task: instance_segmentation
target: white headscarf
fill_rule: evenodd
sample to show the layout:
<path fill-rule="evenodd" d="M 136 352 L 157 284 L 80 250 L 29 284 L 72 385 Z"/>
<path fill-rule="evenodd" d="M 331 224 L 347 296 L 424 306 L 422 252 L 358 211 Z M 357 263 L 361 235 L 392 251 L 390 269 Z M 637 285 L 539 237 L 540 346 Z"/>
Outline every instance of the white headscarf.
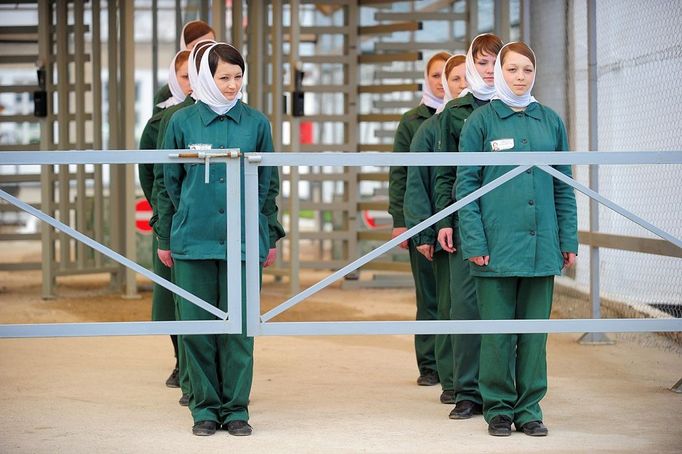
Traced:
<path fill-rule="evenodd" d="M 487 33 L 478 35 L 472 42 L 468 50 L 466 57 L 466 76 L 468 87 L 463 90 L 458 97 L 462 97 L 471 92 L 475 98 L 486 101 L 490 100 L 495 94 L 495 87 L 491 87 L 487 85 L 478 72 L 475 65 L 475 57 L 472 53 L 472 49 L 475 43 L 479 38 L 491 34 Z"/>
<path fill-rule="evenodd" d="M 183 102 L 186 97 L 177 79 L 175 63 L 179 55 L 183 51 L 179 51 L 173 58 L 169 66 L 168 85 L 171 92 L 171 96 L 161 103 L 157 104 L 157 107 L 164 109 Z"/>
<path fill-rule="evenodd" d="M 198 99 L 196 93 L 198 77 L 198 73 L 196 67 L 196 56 L 200 49 L 215 44 L 215 41 L 211 40 L 206 40 L 198 43 L 192 50 L 189 55 L 188 74 L 190 85 L 193 89 L 191 96 L 196 100 Z"/>
<path fill-rule="evenodd" d="M 198 77 L 197 86 L 194 91 L 197 93 L 198 99 L 209 106 L 215 113 L 222 115 L 232 109 L 242 97 L 241 89 L 232 101 L 227 100 L 217 87 L 210 69 L 209 62 L 209 55 L 214 48 L 219 45 L 226 45 L 235 48 L 227 43 L 215 43 L 205 51 L 202 57 Z"/>
<path fill-rule="evenodd" d="M 449 73 L 448 75 L 446 69 L 448 64 L 452 58 L 466 56 L 463 54 L 454 54 L 447 60 L 444 66 L 444 69 L 441 75 L 441 81 L 444 88 L 445 93 L 443 103 L 437 108 L 436 113 L 437 114 L 441 112 L 445 109 L 445 105 L 454 98 L 450 90 L 448 83 Z"/>
<path fill-rule="evenodd" d="M 494 67 L 494 73 L 496 94 L 492 99 L 499 99 L 507 105 L 512 107 L 523 108 L 527 107 L 531 102 L 538 102 L 531 94 L 532 89 L 534 85 L 535 79 L 526 93 L 520 96 L 514 94 L 505 81 L 501 66 L 501 60 L 500 56 L 503 49 L 512 43 L 508 43 L 501 49 Z"/>
<path fill-rule="evenodd" d="M 443 99 L 436 96 L 431 90 L 429 82 L 429 78 L 428 69 L 432 60 L 437 57 L 437 54 L 430 58 L 425 66 L 424 71 L 424 78 L 423 93 L 422 98 L 420 103 L 432 108 L 437 109 L 443 104 Z"/>

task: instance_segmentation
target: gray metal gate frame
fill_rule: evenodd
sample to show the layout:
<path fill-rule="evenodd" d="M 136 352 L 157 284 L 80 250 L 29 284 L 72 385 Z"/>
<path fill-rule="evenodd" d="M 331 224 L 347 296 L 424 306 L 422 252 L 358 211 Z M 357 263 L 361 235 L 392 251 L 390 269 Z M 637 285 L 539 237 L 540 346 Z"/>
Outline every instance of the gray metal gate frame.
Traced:
<path fill-rule="evenodd" d="M 616 204 L 551 167 L 553 165 L 583 165 L 682 164 L 682 152 L 615 152 L 601 153 L 589 152 L 447 153 L 312 153 L 269 153 L 246 156 L 245 187 L 246 195 L 257 198 L 257 166 L 298 166 L 302 165 L 341 166 L 382 166 L 495 165 L 518 166 L 504 175 L 396 237 L 369 253 L 357 259 L 305 290 L 295 295 L 261 316 L 258 281 L 257 203 L 247 200 L 246 207 L 247 336 L 276 335 L 329 335 L 458 334 L 581 332 L 671 332 L 682 331 L 682 319 L 615 319 L 493 320 L 307 322 L 270 322 L 273 318 L 416 234 L 530 168 L 535 167 L 550 174 L 678 247 L 682 249 L 682 241 Z"/>
<path fill-rule="evenodd" d="M 215 316 L 219 320 L 182 321 L 126 322 L 60 323 L 38 324 L 0 324 L 0 338 L 100 336 L 178 334 L 223 334 L 238 333 L 242 332 L 241 281 L 241 223 L 239 217 L 227 216 L 228 270 L 239 270 L 238 273 L 227 272 L 228 292 L 228 306 L 225 312 L 102 244 L 5 192 L 0 189 L 0 198 L 12 204 L 130 269 L 139 273 Z M 157 151 L 121 151 L 18 152 L 0 153 L 0 165 L 31 164 L 110 164 L 177 163 L 179 159 L 177 149 L 174 155 Z M 226 179 L 236 183 L 226 185 L 228 210 L 240 210 L 240 189 L 241 177 L 239 165 L 240 159 L 228 159 L 238 164 L 226 167 Z M 182 162 L 206 163 L 212 156 L 207 157 L 182 158 Z M 239 157 L 239 149 L 222 149 L 220 155 L 225 156 Z"/>
<path fill-rule="evenodd" d="M 310 322 L 270 322 L 273 318 L 446 216 L 533 167 L 548 173 L 682 249 L 682 241 L 552 168 L 553 165 L 591 165 L 682 164 L 682 152 L 596 152 L 442 153 L 265 153 L 239 153 L 235 150 L 226 150 L 215 156 L 182 158 L 182 162 L 225 162 L 227 180 L 227 213 L 241 213 L 240 168 L 244 161 L 246 266 L 246 289 L 241 288 L 241 221 L 239 216 L 227 216 L 228 275 L 228 313 L 224 312 L 104 246 L 2 191 L 0 197 L 168 289 L 218 317 L 217 321 L 131 322 L 101 323 L 0 324 L 0 338 L 131 335 L 241 333 L 242 328 L 241 293 L 246 290 L 246 334 L 250 336 L 275 335 L 339 335 L 536 333 L 577 332 L 682 332 L 682 319 L 598 319 L 399 321 Z M 258 167 L 283 165 L 382 166 L 494 165 L 517 166 L 504 175 L 339 270 L 263 315 L 260 314 L 260 297 L 258 231 Z M 1 154 L 0 165 L 43 164 L 103 164 L 178 163 L 178 150 L 157 151 L 9 152 Z"/>

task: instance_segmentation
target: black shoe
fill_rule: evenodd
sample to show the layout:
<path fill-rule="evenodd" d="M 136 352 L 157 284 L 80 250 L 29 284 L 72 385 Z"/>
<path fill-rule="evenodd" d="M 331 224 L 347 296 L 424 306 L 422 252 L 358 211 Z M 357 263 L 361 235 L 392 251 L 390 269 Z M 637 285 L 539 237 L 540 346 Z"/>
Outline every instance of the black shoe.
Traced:
<path fill-rule="evenodd" d="M 237 436 L 250 436 L 252 433 L 252 428 L 246 421 L 240 420 L 233 420 L 235 421 L 230 421 L 223 425 L 223 429 L 226 429 L 230 435 Z"/>
<path fill-rule="evenodd" d="M 454 404 L 455 402 L 455 394 L 454 390 L 445 390 L 441 393 L 440 398 L 440 402 L 443 404 Z"/>
<path fill-rule="evenodd" d="M 192 429 L 192 433 L 197 436 L 209 436 L 215 434 L 217 427 L 217 423 L 213 421 L 200 421 L 194 424 Z"/>
<path fill-rule="evenodd" d="M 537 437 L 548 436 L 548 428 L 540 421 L 532 421 L 527 423 L 520 427 L 516 424 L 516 430 L 524 432 L 527 435 Z"/>
<path fill-rule="evenodd" d="M 181 397 L 178 402 L 181 406 L 188 406 L 189 400 L 189 395 L 183 393 Z"/>
<path fill-rule="evenodd" d="M 180 387 L 179 382 L 179 368 L 175 367 L 165 383 L 166 386 L 172 388 L 178 388 Z"/>
<path fill-rule="evenodd" d="M 502 415 L 496 416 L 490 421 L 488 429 L 488 433 L 493 436 L 511 436 L 511 426 L 512 422 L 510 418 L 506 416 Z"/>
<path fill-rule="evenodd" d="M 439 377 L 436 371 L 426 371 L 419 376 L 417 380 L 417 384 L 421 386 L 433 386 L 439 383 Z"/>
<path fill-rule="evenodd" d="M 455 408 L 450 412 L 449 417 L 451 419 L 468 419 L 475 415 L 482 414 L 482 406 L 474 402 L 467 400 L 464 400 L 457 402 Z"/>

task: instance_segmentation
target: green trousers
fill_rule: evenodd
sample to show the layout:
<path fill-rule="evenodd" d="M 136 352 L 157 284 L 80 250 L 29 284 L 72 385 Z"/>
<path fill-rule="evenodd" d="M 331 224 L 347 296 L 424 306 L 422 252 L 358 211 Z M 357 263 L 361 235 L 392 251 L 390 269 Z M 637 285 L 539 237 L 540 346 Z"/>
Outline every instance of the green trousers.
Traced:
<path fill-rule="evenodd" d="M 175 320 L 175 311 L 174 294 L 160 285 L 154 284 L 153 288 L 152 303 L 152 321 L 171 321 Z M 152 268 L 154 273 L 172 282 L 171 269 L 167 267 L 159 260 L 157 252 L 158 244 L 156 235 L 153 235 L 152 244 Z"/>
<path fill-rule="evenodd" d="M 437 307 L 437 312 L 438 320 L 449 320 L 451 307 L 450 288 L 449 254 L 445 251 L 439 250 L 434 253 L 432 264 L 436 283 Z M 452 335 L 444 334 L 435 335 L 435 354 L 437 369 L 442 389 L 450 391 L 454 389 L 453 376 L 453 356 Z"/>
<path fill-rule="evenodd" d="M 177 338 L 178 355 L 177 356 L 179 372 L 179 382 L 182 394 L 185 395 L 191 395 L 191 390 L 188 369 L 186 364 L 185 349 L 184 344 L 182 339 L 183 335 L 178 335 Z M 175 308 L 175 320 L 181 320 L 180 315 L 180 304 L 181 298 L 174 294 Z M 175 265 L 171 269 L 172 282 L 177 283 L 175 276 Z"/>
<path fill-rule="evenodd" d="M 438 316 L 438 306 L 436 294 L 436 283 L 432 263 L 419 253 L 410 240 L 409 245 L 409 254 L 412 274 L 414 279 L 416 294 L 416 303 L 417 309 L 416 320 L 437 320 Z M 435 335 L 415 335 L 415 348 L 417 363 L 420 374 L 432 372 L 436 372 L 437 368 L 435 356 Z"/>
<path fill-rule="evenodd" d="M 478 404 L 482 403 L 479 387 L 479 368 L 481 336 L 477 334 L 452 334 L 454 365 L 454 390 L 456 394 L 456 402 L 467 400 Z M 450 286 L 451 306 L 450 317 L 454 320 L 476 320 L 480 319 L 476 295 L 476 287 L 473 277 L 470 275 L 468 261 L 463 260 L 459 245 L 457 244 L 457 252 L 449 254 L 450 266 Z"/>
<path fill-rule="evenodd" d="M 534 421 L 542 421 L 542 413 L 539 403 L 546 393 L 547 387 L 546 352 L 547 334 L 494 334 L 482 336 L 480 363 L 479 384 L 483 401 L 484 418 L 488 422 L 497 415 L 504 415 L 511 418 L 518 426 Z M 475 277 L 481 319 L 548 319 L 551 311 L 554 277 Z"/>
<path fill-rule="evenodd" d="M 222 424 L 235 420 L 249 421 L 248 404 L 253 377 L 253 338 L 242 334 L 221 334 L 217 335 L 184 335 L 182 339 L 191 389 L 189 407 L 195 422 L 207 420 Z M 178 285 L 224 311 L 227 311 L 227 284 L 226 280 L 227 262 L 220 260 L 175 260 L 176 276 Z M 181 320 L 214 320 L 214 316 L 184 299 L 180 299 L 179 306 Z M 242 261 L 242 288 L 245 288 L 245 267 Z M 245 291 L 241 299 L 243 313 L 245 313 Z"/>

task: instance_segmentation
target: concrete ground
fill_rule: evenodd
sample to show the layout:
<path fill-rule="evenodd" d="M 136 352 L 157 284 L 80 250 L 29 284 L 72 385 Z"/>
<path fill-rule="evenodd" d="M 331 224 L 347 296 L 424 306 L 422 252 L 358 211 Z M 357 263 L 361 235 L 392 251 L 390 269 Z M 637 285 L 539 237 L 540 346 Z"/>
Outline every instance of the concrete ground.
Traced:
<path fill-rule="evenodd" d="M 619 341 L 613 346 L 581 346 L 576 343 L 579 334 L 550 335 L 548 350 L 549 392 L 542 404 L 550 436 L 538 439 L 515 433 L 507 439 L 488 436 L 482 416 L 461 422 L 447 419 L 452 406 L 439 404 L 440 387 L 418 387 L 411 336 L 303 337 L 263 337 L 256 339 L 255 376 L 250 408 L 253 437 L 235 438 L 222 431 L 211 437 L 196 437 L 191 434 L 192 420 L 186 408 L 178 406 L 179 391 L 163 386 L 172 365 L 172 349 L 167 336 L 0 340 L 0 453 L 41 453 L 284 452 L 506 452 L 622 452 L 682 453 L 682 395 L 667 390 L 682 376 L 682 350 L 679 345 L 655 335 L 612 335 Z M 60 280 L 59 299 L 44 301 L 39 298 L 40 274 L 28 273 L 0 273 L 0 323 L 130 320 L 145 320 L 149 313 L 149 292 L 145 292 L 140 300 L 123 300 L 106 292 L 106 278 L 93 276 Z M 280 320 L 399 320 L 415 316 L 411 290 L 342 290 L 336 285 L 297 307 Z M 264 291 L 264 310 L 283 300 L 284 286 L 266 283 Z"/>

